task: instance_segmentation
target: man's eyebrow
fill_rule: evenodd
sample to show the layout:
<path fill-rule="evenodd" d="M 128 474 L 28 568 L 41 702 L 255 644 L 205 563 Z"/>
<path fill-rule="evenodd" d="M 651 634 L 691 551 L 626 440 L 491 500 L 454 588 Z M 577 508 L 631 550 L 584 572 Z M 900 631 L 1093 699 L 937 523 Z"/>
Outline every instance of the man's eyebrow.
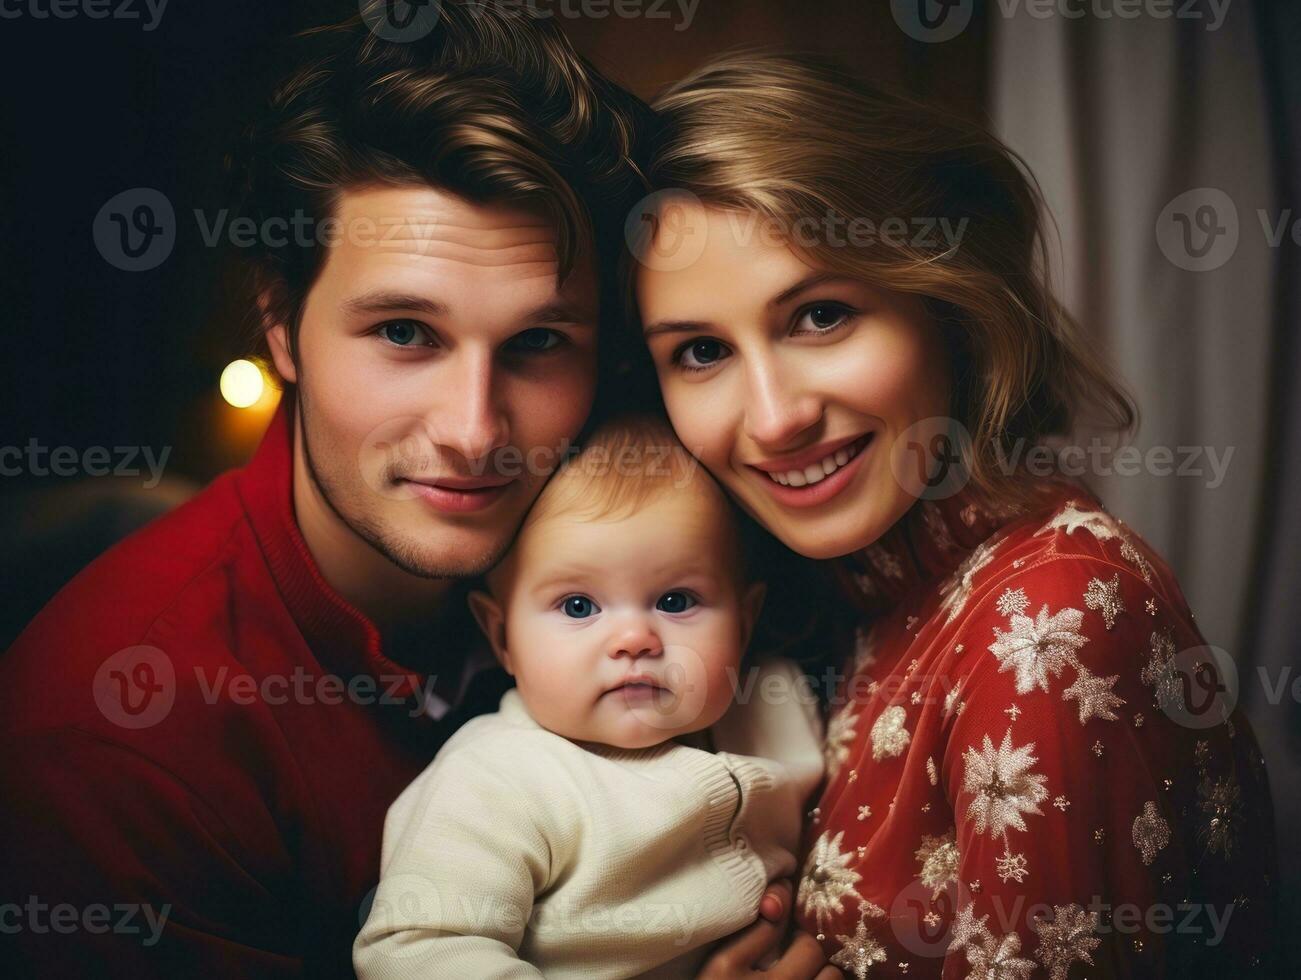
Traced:
<path fill-rule="evenodd" d="M 563 303 L 550 303 L 539 307 L 525 314 L 522 320 L 533 323 L 561 323 L 579 326 L 595 326 L 596 315 L 595 311 L 574 305 L 567 305 Z"/>
<path fill-rule="evenodd" d="M 418 295 L 386 291 L 373 291 L 344 301 L 340 306 L 344 312 L 356 314 L 367 314 L 414 311 L 423 313 L 432 317 L 445 317 L 450 309 L 446 304 Z"/>

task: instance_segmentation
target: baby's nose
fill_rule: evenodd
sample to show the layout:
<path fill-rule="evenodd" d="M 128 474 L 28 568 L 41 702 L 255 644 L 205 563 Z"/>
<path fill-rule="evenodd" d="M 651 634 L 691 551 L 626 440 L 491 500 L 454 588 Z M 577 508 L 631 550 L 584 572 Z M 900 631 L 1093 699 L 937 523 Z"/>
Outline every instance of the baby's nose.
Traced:
<path fill-rule="evenodd" d="M 623 626 L 615 636 L 611 648 L 611 655 L 615 657 L 630 657 L 634 659 L 646 656 L 657 656 L 663 654 L 663 645 L 656 631 L 646 622 L 640 621 Z"/>

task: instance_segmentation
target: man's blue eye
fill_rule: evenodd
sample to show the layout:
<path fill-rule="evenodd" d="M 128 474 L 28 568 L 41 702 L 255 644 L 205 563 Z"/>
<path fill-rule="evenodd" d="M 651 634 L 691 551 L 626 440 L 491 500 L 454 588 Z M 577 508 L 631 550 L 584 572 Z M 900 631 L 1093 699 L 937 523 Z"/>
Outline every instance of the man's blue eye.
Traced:
<path fill-rule="evenodd" d="M 521 349 L 528 352 L 541 352 L 554 348 L 560 341 L 560 335 L 555 331 L 544 328 L 533 328 L 523 332 L 516 337 L 517 346 Z"/>
<path fill-rule="evenodd" d="M 563 601 L 564 612 L 569 617 L 578 619 L 590 617 L 596 610 L 595 604 L 589 598 L 582 596 L 571 596 Z"/>
<path fill-rule="evenodd" d="M 408 320 L 386 322 L 380 329 L 380 334 L 388 341 L 399 346 L 408 346 L 412 344 L 420 337 L 421 331 L 419 327 L 414 321 Z"/>
<path fill-rule="evenodd" d="M 697 604 L 695 598 L 684 592 L 669 592 L 659 598 L 656 608 L 662 611 L 670 613 L 681 613 Z"/>

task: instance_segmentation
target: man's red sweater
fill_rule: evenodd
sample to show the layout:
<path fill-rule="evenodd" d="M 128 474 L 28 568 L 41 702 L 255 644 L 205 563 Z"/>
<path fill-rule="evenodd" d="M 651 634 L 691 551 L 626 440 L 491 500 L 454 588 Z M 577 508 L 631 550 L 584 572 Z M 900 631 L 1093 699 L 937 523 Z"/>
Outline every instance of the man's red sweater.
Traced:
<path fill-rule="evenodd" d="M 324 583 L 297 528 L 292 507 L 292 404 L 287 398 L 250 464 L 220 478 L 195 499 L 127 539 L 85 569 L 49 603 L 0 661 L 0 960 L 19 967 L 8 976 L 351 976 L 350 947 L 378 877 L 382 826 L 387 807 L 462 721 L 494 706 L 509 680 L 498 669 L 480 672 L 457 702 L 462 666 L 477 645 L 469 616 L 455 616 L 423 652 L 435 675 L 409 670 L 384 654 L 376 627 Z M 428 691 L 456 705 L 435 722 Z"/>

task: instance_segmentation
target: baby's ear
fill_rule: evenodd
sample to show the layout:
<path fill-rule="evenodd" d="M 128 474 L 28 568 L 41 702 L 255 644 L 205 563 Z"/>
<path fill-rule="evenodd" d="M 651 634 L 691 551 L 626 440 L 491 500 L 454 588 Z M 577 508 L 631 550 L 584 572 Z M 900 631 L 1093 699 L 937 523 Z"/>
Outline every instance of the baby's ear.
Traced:
<path fill-rule="evenodd" d="M 471 611 L 488 641 L 494 654 L 507 672 L 513 676 L 513 672 L 505 640 L 505 622 L 504 613 L 500 604 L 490 593 L 483 591 L 472 591 L 467 597 Z"/>
<path fill-rule="evenodd" d="M 747 587 L 743 597 L 741 606 L 743 621 L 743 637 L 742 650 L 748 648 L 766 593 L 766 584 L 762 582 L 756 582 Z"/>

